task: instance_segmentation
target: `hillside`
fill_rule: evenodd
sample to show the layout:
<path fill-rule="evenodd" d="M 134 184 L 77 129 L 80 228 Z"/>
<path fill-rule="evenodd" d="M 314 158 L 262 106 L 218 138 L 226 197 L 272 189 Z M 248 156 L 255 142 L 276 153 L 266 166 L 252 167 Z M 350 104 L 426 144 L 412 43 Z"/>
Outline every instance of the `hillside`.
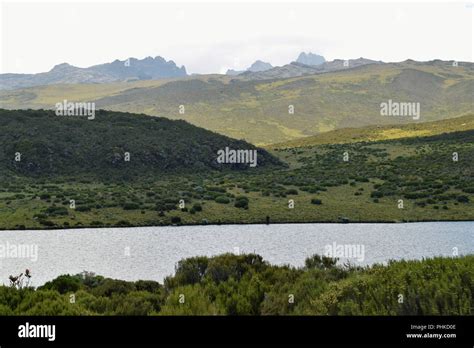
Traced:
<path fill-rule="evenodd" d="M 43 177 L 53 175 L 87 175 L 100 177 L 137 175 L 155 173 L 221 170 L 225 168 L 245 170 L 249 165 L 239 164 L 217 164 L 217 151 L 226 148 L 255 150 L 255 146 L 198 128 L 184 121 L 175 121 L 159 117 L 151 118 L 144 115 L 135 115 L 117 112 L 97 111 L 94 119 L 90 120 L 84 117 L 74 116 L 56 116 L 53 111 L 35 110 L 23 110 L 13 111 L 0 109 L 0 176 L 5 174 Z M 258 167 L 264 167 L 269 164 L 277 164 L 278 160 L 269 155 L 266 151 L 258 149 Z M 20 161 L 15 161 L 15 155 L 18 151 L 21 155 Z M 130 153 L 130 161 L 125 160 L 125 152 Z"/>
<path fill-rule="evenodd" d="M 395 139 L 415 137 L 423 137 L 447 133 L 470 130 L 474 129 L 474 114 L 463 116 L 445 120 L 421 123 L 401 125 L 379 126 L 372 126 L 361 128 L 350 128 L 340 129 L 319 134 L 315 136 L 307 137 L 287 142 L 268 145 L 267 147 L 273 149 L 279 149 L 305 147 L 324 144 L 338 144 L 362 142 L 366 141 L 370 142 Z"/>
<path fill-rule="evenodd" d="M 340 128 L 362 127 L 372 125 L 392 125 L 432 121 L 455 117 L 473 112 L 474 68 L 472 63 L 460 63 L 456 68 L 449 62 L 438 61 L 424 62 L 405 61 L 401 63 L 373 64 L 327 73 L 313 73 L 312 75 L 270 80 L 247 80 L 230 76 L 216 75 L 189 77 L 166 81 L 144 81 L 97 85 L 69 85 L 47 86 L 18 90 L 0 92 L 0 103 L 5 108 L 52 108 L 55 103 L 65 99 L 73 101 L 95 101 L 98 108 L 167 117 L 173 119 L 183 119 L 195 125 L 238 139 L 243 139 L 258 145 L 277 143 L 297 139 Z M 404 102 L 419 102 L 421 113 L 420 120 L 414 120 L 410 117 L 389 117 L 380 115 L 380 104 L 389 100 Z M 294 106 L 294 114 L 289 113 L 289 105 Z M 184 113 L 179 112 L 179 105 L 184 105 Z"/>

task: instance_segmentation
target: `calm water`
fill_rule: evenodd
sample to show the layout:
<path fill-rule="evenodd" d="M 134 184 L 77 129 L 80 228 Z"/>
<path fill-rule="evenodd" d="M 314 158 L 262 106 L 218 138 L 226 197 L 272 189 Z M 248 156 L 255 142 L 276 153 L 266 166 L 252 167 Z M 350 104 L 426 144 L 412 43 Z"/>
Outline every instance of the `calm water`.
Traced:
<path fill-rule="evenodd" d="M 10 255 L 0 254 L 0 283 L 8 283 L 8 275 L 20 273 L 29 268 L 33 274 L 33 285 L 37 286 L 62 274 L 74 274 L 87 270 L 108 277 L 127 280 L 148 279 L 162 281 L 164 277 L 173 273 L 176 262 L 187 257 L 199 255 L 213 255 L 229 252 L 256 252 L 273 264 L 303 265 L 305 258 L 315 253 L 324 254 L 327 245 L 363 245 L 363 261 L 358 253 L 359 262 L 355 257 L 350 259 L 351 263 L 365 265 L 395 259 L 417 259 L 433 256 L 452 256 L 454 248 L 461 254 L 474 254 L 474 222 L 436 222 L 432 223 L 389 224 L 298 224 L 210 226 L 79 229 L 39 231 L 0 231 L 0 249 L 10 248 Z M 20 245 L 33 245 L 29 258 L 12 257 L 12 250 Z M 35 261 L 35 246 L 38 254 Z"/>

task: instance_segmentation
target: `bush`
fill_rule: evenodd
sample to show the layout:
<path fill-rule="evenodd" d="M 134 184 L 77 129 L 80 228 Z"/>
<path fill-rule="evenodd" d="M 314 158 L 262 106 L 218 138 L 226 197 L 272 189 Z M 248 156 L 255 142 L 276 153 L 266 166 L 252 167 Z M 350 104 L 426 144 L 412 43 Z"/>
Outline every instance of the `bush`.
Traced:
<path fill-rule="evenodd" d="M 326 256 L 321 256 L 316 254 L 312 256 L 305 259 L 305 267 L 308 269 L 329 269 L 335 267 L 338 260 L 337 258 L 328 257 Z"/>
<path fill-rule="evenodd" d="M 51 216 L 55 216 L 68 215 L 68 211 L 65 207 L 57 206 L 49 206 L 44 212 Z"/>
<path fill-rule="evenodd" d="M 197 203 L 195 203 L 192 207 L 193 210 L 194 208 L 194 211 L 198 212 L 202 211 L 202 207 L 201 204 Z"/>
<path fill-rule="evenodd" d="M 55 226 L 55 223 L 49 220 L 41 219 L 39 219 L 38 222 L 42 225 L 49 227 Z"/>
<path fill-rule="evenodd" d="M 181 222 L 181 218 L 176 216 L 173 216 L 171 219 L 171 223 L 176 224 L 182 223 Z"/>
<path fill-rule="evenodd" d="M 61 294 L 72 292 L 76 292 L 80 287 L 80 281 L 77 276 L 65 275 L 61 275 L 53 280 L 45 283 L 40 289 L 56 290 Z"/>
<path fill-rule="evenodd" d="M 464 195 L 461 195 L 457 197 L 457 201 L 461 203 L 468 203 L 470 201 L 468 197 Z"/>
<path fill-rule="evenodd" d="M 321 205 L 322 203 L 323 202 L 319 199 L 311 199 L 311 203 L 317 205 Z"/>
<path fill-rule="evenodd" d="M 248 209 L 248 202 L 243 200 L 237 200 L 234 205 L 235 207 L 239 208 Z"/>
<path fill-rule="evenodd" d="M 132 202 L 127 202 L 123 204 L 123 209 L 126 210 L 136 210 L 140 208 L 140 205 L 136 203 Z"/>
<path fill-rule="evenodd" d="M 236 199 L 234 206 L 238 208 L 248 209 L 248 207 L 249 199 L 247 197 L 243 196 L 238 196 Z"/>
<path fill-rule="evenodd" d="M 227 204 L 231 201 L 230 200 L 228 197 L 224 196 L 219 196 L 215 198 L 215 202 L 222 204 Z"/>

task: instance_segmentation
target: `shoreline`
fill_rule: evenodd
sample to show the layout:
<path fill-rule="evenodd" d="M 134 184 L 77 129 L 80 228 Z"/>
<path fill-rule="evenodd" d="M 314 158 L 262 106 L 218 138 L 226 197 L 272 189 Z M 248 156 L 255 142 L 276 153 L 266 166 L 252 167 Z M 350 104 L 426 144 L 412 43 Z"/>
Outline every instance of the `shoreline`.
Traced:
<path fill-rule="evenodd" d="M 284 224 L 291 225 L 320 224 L 335 224 L 339 225 L 358 224 L 404 224 L 421 223 L 444 222 L 474 222 L 474 219 L 458 219 L 456 220 L 427 220 L 405 221 L 382 220 L 378 221 L 373 221 L 369 220 L 365 221 L 350 221 L 346 222 L 336 221 L 310 221 L 300 222 L 296 221 L 282 222 L 272 222 L 268 223 L 262 222 L 245 222 L 237 223 L 239 222 L 223 223 L 207 223 L 205 224 L 201 223 L 191 224 L 167 224 L 157 225 L 153 224 L 133 225 L 126 226 L 122 225 L 112 225 L 108 226 L 100 225 L 68 226 L 70 227 L 62 226 L 50 226 L 43 228 L 36 229 L 20 228 L 7 229 L 7 228 L 0 227 L 0 231 L 32 231 L 55 230 L 93 229 L 124 228 L 155 227 L 182 227 L 205 226 L 228 226 L 251 225 L 280 225 Z"/>

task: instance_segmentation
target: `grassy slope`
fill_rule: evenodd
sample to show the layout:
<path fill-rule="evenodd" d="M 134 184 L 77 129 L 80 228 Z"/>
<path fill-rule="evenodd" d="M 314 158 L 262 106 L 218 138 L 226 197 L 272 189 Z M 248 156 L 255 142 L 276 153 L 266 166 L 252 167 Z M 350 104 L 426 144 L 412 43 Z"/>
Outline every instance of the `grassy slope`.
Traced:
<path fill-rule="evenodd" d="M 360 128 L 348 128 L 340 129 L 319 134 L 315 136 L 307 137 L 287 142 L 268 145 L 267 148 L 278 149 L 304 147 L 325 144 L 340 144 L 367 141 L 371 142 L 376 141 L 415 137 L 423 137 L 446 133 L 469 130 L 474 129 L 474 114 L 463 116 L 445 120 L 421 123 L 402 125 L 378 126 L 372 126 Z"/>
<path fill-rule="evenodd" d="M 396 123 L 414 123 L 411 118 L 380 117 L 380 103 L 391 99 L 395 101 L 421 103 L 421 121 L 430 121 L 459 116 L 473 111 L 472 94 L 474 79 L 472 64 L 452 68 L 448 62 L 426 63 L 405 62 L 397 64 L 371 65 L 332 73 L 266 81 L 243 81 L 220 75 L 192 77 L 170 81 L 147 81 L 124 84 L 106 85 L 100 92 L 92 85 L 71 87 L 51 86 L 14 91 L 0 92 L 0 101 L 5 108 L 50 107 L 56 102 L 63 100 L 95 100 L 98 107 L 113 110 L 140 113 L 177 119 L 181 118 L 201 127 L 239 139 L 245 139 L 257 145 L 276 143 L 300 138 L 339 128 L 358 127 L 369 125 L 386 125 Z M 294 105 L 295 115 L 288 115 L 288 105 Z M 179 114 L 179 105 L 185 105 L 185 114 Z"/>

